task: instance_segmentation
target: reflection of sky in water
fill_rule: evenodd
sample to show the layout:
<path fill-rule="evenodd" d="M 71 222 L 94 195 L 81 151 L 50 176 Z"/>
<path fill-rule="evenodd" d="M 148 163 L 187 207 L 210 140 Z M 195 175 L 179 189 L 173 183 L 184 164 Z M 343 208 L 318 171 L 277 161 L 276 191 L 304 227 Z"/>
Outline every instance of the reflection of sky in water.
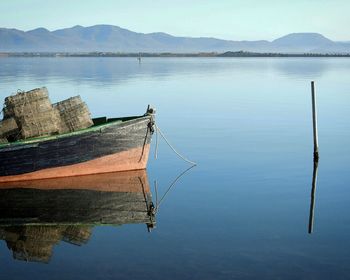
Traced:
<path fill-rule="evenodd" d="M 137 58 L 22 58 L 2 58 L 1 63 L 0 76 L 11 81 L 16 81 L 17 77 L 29 77 L 39 82 L 44 82 L 52 78 L 79 83 L 86 81 L 94 82 L 98 85 L 117 84 L 131 79 L 148 78 L 163 78 L 167 76 L 180 75 L 220 74 L 229 72 L 233 73 L 252 72 L 261 71 L 268 72 L 280 72 L 286 75 L 291 75 L 302 78 L 318 77 L 335 67 L 338 68 L 347 68 L 348 66 L 344 59 L 334 58 L 203 58 L 143 58 L 142 64 L 135 63 Z"/>
<path fill-rule="evenodd" d="M 144 58 L 140 66 L 135 58 L 88 58 L 0 59 L 0 99 L 19 88 L 28 89 L 33 87 L 47 85 L 53 102 L 77 94 L 82 95 L 94 115 L 123 115 L 143 113 L 149 102 L 158 109 L 157 121 L 163 131 L 181 152 L 198 163 L 178 184 L 166 199 L 157 217 L 157 229 L 149 236 L 142 225 L 96 228 L 89 243 L 80 248 L 61 244 L 55 248 L 53 259 L 48 266 L 35 266 L 12 261 L 3 243 L 0 248 L 4 270 L 0 271 L 2 277 L 12 275 L 14 280 L 30 274 L 41 278 L 48 273 L 72 279 L 93 279 L 104 278 L 139 279 L 151 277 L 155 279 L 177 278 L 182 279 L 249 279 L 345 279 L 350 272 L 348 266 L 350 259 L 350 219 L 348 215 L 350 203 L 348 162 L 350 158 L 350 79 L 350 60 L 342 58 L 273 58 L 219 59 L 186 58 L 182 59 Z M 312 139 L 310 83 L 311 78 L 316 80 L 319 123 L 320 158 L 316 196 L 314 234 L 310 236 L 307 232 L 312 175 Z M 158 161 L 151 154 L 148 171 L 151 186 L 157 178 L 160 193 L 185 166 L 161 141 Z"/>

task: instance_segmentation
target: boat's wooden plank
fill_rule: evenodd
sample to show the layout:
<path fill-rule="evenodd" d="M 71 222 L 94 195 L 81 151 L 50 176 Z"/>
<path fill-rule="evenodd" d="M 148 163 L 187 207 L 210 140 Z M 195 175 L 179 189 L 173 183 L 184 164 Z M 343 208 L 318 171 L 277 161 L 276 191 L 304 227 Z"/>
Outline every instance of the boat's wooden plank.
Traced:
<path fill-rule="evenodd" d="M 70 137 L 59 138 L 52 141 L 46 141 L 22 147 L 15 147 L 15 149 L 4 149 L 0 150 L 0 176 L 15 175 L 32 172 L 42 169 L 69 165 L 83 162 L 107 155 L 129 150 L 133 148 L 140 147 L 150 142 L 150 134 L 147 127 L 149 119 L 143 119 L 131 121 L 128 125 L 122 126 L 114 126 L 106 127 L 98 131 L 93 131 L 83 134 Z"/>

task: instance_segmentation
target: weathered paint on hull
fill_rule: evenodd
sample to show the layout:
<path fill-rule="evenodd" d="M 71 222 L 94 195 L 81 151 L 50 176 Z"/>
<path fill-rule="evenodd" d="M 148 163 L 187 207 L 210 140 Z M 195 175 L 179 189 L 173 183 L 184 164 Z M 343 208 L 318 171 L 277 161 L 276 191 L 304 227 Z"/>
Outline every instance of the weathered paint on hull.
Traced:
<path fill-rule="evenodd" d="M 144 146 L 130 149 L 126 151 L 119 152 L 111 155 L 104 156 L 88 161 L 70 165 L 50 168 L 42 169 L 37 171 L 16 175 L 4 176 L 0 176 L 0 183 L 5 182 L 9 182 L 44 179 L 65 177 L 86 175 L 93 174 L 105 173 L 123 171 L 145 169 L 147 164 L 150 147 L 150 144 L 145 144 Z"/>

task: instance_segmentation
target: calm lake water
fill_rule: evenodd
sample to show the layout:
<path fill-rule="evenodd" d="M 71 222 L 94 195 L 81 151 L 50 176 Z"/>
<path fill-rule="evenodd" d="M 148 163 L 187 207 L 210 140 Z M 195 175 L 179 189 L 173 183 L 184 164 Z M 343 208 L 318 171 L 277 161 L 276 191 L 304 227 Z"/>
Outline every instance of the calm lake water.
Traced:
<path fill-rule="evenodd" d="M 135 58 L 0 58 L 0 100 L 19 89 L 26 90 L 43 86 L 48 88 L 52 103 L 79 94 L 85 100 L 94 116 L 119 116 L 143 114 L 150 103 L 157 109 L 157 123 L 173 145 L 184 155 L 199 164 L 181 177 L 163 200 L 155 218 L 157 227 L 149 234 L 145 223 L 127 224 L 120 226 L 94 226 L 86 244 L 78 246 L 62 241 L 54 243 L 49 263 L 22 261 L 13 258 L 13 252 L 5 241 L 0 242 L 0 279 L 324 279 L 350 279 L 350 169 L 350 59 L 343 58 L 145 58 L 140 65 Z M 174 179 L 189 166 L 175 155 L 160 137 L 158 159 L 154 158 L 154 140 L 147 171 L 154 204 L 156 199 L 153 181 L 157 181 L 159 201 Z M 310 84 L 311 79 L 316 81 L 318 109 L 320 156 L 314 206 L 313 234 L 308 233 L 313 171 L 313 153 Z"/>

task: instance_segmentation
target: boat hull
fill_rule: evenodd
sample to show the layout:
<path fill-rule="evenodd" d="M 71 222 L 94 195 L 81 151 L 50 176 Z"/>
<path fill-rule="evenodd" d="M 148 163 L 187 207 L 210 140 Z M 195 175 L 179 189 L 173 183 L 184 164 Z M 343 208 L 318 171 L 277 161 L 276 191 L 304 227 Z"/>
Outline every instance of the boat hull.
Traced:
<path fill-rule="evenodd" d="M 4 182 L 75 176 L 112 172 L 145 169 L 147 164 L 150 147 L 151 133 L 149 124 L 153 121 L 151 116 L 146 116 L 123 122 L 116 122 L 80 133 L 66 136 L 60 136 L 42 141 L 37 141 L 29 142 L 24 145 L 13 145 L 0 149 L 0 182 Z"/>

